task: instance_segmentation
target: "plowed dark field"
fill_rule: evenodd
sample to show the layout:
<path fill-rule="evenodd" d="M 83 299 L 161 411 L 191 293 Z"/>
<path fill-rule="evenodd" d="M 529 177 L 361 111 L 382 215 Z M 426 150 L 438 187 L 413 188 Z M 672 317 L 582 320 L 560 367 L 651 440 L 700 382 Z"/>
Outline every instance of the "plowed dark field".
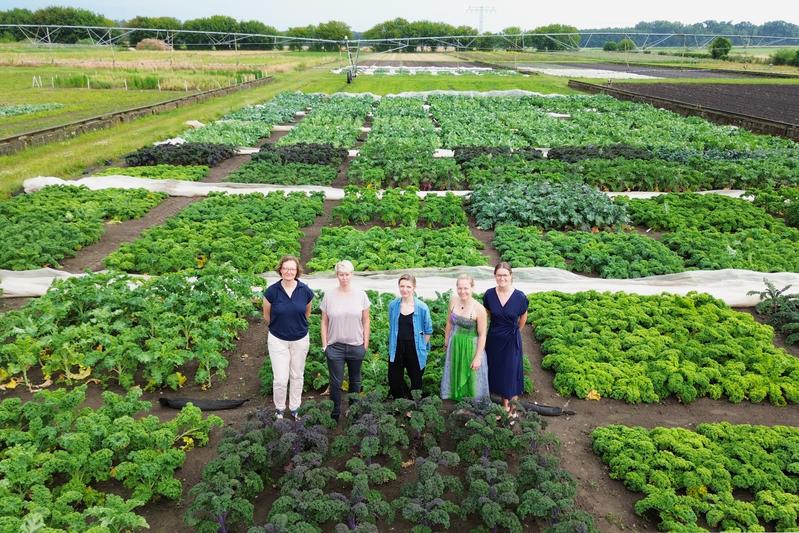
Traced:
<path fill-rule="evenodd" d="M 644 95 L 658 97 L 719 110 L 747 115 L 760 118 L 792 124 L 799 124 L 799 85 L 731 84 L 648 84 L 613 83 L 613 87 Z"/>

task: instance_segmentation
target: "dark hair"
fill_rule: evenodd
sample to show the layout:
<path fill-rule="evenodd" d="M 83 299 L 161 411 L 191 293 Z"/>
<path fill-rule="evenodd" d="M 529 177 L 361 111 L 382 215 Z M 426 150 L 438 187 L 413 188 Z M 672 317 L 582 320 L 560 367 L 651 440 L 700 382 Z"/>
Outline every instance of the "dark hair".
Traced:
<path fill-rule="evenodd" d="M 500 269 L 506 269 L 512 276 L 512 270 L 511 265 L 507 262 L 503 262 L 498 263 L 494 268 L 493 272 L 495 276 L 497 272 Z"/>
<path fill-rule="evenodd" d="M 281 275 L 281 271 L 284 264 L 289 261 L 294 261 L 297 267 L 295 279 L 299 279 L 303 272 L 303 270 L 299 260 L 296 256 L 290 255 L 284 255 L 280 260 L 275 271 L 279 275 Z"/>
<path fill-rule="evenodd" d="M 398 286 L 401 281 L 405 280 L 410 282 L 413 286 L 415 289 L 417 282 L 416 284 L 416 280 L 415 276 L 409 273 L 404 273 L 399 277 L 398 282 Z"/>

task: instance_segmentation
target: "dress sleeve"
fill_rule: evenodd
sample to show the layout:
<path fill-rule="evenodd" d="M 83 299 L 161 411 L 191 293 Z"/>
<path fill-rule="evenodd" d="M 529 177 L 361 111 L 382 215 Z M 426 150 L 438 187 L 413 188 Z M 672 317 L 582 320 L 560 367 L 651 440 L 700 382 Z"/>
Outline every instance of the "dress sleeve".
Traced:
<path fill-rule="evenodd" d="M 517 289 L 519 296 L 518 301 L 519 299 L 519 316 L 523 315 L 524 313 L 528 311 L 529 305 L 529 300 L 526 294 L 522 291 Z"/>

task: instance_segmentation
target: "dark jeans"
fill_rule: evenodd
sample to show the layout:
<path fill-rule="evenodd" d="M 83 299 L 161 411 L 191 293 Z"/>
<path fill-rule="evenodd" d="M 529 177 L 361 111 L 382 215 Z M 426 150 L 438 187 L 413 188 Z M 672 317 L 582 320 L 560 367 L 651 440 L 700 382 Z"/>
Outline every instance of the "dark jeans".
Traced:
<path fill-rule="evenodd" d="M 415 346 L 413 341 L 398 341 L 395 356 L 394 362 L 389 362 L 388 376 L 390 392 L 391 396 L 395 398 L 411 398 L 411 391 L 416 389 L 421 390 L 422 386 L 422 381 L 423 369 L 420 369 Z M 406 369 L 410 378 L 411 386 L 409 388 L 405 380 L 404 373 Z"/>
<path fill-rule="evenodd" d="M 352 345 L 341 343 L 334 343 L 327 346 L 326 352 L 327 362 L 329 371 L 330 395 L 334 405 L 331 416 L 337 419 L 339 417 L 342 392 L 341 387 L 344 375 L 344 367 L 346 362 L 349 379 L 348 393 L 359 393 L 361 389 L 361 368 L 365 353 L 364 345 Z"/>

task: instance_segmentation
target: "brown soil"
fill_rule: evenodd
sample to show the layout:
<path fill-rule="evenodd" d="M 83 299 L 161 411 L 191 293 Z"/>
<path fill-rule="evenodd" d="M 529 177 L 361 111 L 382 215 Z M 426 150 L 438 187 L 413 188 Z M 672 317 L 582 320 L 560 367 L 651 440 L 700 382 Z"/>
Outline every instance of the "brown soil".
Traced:
<path fill-rule="evenodd" d="M 654 83 L 650 84 L 612 83 L 614 87 L 644 95 L 670 99 L 679 102 L 785 123 L 799 125 L 799 85 L 733 84 L 680 84 Z"/>
<path fill-rule="evenodd" d="M 332 225 L 332 210 L 341 202 L 337 200 L 324 200 L 324 213 L 317 217 L 313 225 L 302 229 L 304 236 L 301 242 L 301 247 L 300 262 L 304 265 L 312 258 L 313 248 L 317 238 L 319 237 L 322 228 Z"/>

